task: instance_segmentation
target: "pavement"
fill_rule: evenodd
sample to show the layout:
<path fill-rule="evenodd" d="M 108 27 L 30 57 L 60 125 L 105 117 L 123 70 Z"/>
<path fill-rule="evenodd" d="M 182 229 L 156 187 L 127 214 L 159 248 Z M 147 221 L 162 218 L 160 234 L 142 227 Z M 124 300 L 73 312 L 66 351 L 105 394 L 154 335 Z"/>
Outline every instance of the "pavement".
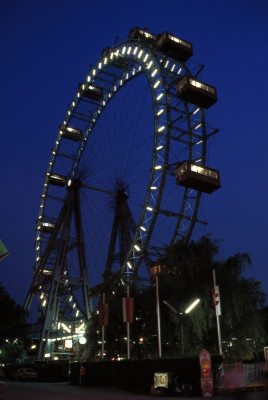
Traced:
<path fill-rule="evenodd" d="M 82 400 L 152 400 L 156 400 L 161 396 L 142 395 L 132 393 L 112 388 L 98 388 L 83 386 L 74 386 L 68 383 L 52 383 L 30 382 L 11 382 L 7 381 L 5 386 L 7 386 L 0 396 L 0 400 Z M 213 396 L 215 400 L 268 400 L 268 398 L 262 390 L 253 390 L 251 391 L 242 391 L 234 393 L 227 393 Z M 160 397 L 169 400 L 176 398 L 180 398 L 180 396 L 162 396 Z M 190 400 L 200 400 L 204 398 L 192 396 L 187 398 Z"/>

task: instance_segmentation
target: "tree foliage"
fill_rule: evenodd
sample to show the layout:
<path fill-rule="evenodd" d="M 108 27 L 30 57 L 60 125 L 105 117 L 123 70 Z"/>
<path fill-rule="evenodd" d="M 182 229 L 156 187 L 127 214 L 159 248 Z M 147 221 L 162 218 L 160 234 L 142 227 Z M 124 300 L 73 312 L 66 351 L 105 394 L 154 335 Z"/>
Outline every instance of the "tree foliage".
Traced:
<path fill-rule="evenodd" d="M 10 297 L 5 288 L 0 284 L 0 363 L 7 363 L 18 362 L 23 361 L 23 359 L 26 354 L 25 347 L 29 340 L 27 334 L 28 330 L 28 326 L 25 321 L 22 307 L 16 304 L 14 300 Z"/>

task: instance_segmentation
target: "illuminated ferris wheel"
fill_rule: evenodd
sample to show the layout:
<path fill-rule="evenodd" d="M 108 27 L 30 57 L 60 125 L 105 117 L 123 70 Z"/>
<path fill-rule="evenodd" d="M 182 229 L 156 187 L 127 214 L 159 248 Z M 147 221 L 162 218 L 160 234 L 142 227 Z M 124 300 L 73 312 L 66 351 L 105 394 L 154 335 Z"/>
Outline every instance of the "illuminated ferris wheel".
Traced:
<path fill-rule="evenodd" d="M 104 290 L 105 283 L 129 284 L 138 273 L 145 276 L 150 264 L 159 257 L 166 246 L 179 240 L 189 241 L 196 223 L 206 223 L 198 218 L 198 208 L 202 192 L 210 193 L 220 187 L 219 172 L 206 166 L 206 152 L 208 139 L 218 131 L 206 123 L 204 111 L 217 101 L 216 89 L 198 79 L 203 67 L 189 60 L 194 52 L 190 43 L 166 32 L 156 35 L 135 27 L 130 32 L 127 40 L 110 48 L 105 48 L 100 59 L 90 70 L 84 81 L 79 84 L 77 92 L 70 104 L 53 147 L 45 177 L 37 224 L 35 274 L 24 306 L 28 310 L 32 300 L 37 294 L 39 301 L 39 313 L 42 324 L 42 341 L 47 344 L 62 322 L 72 332 L 85 321 L 89 319 L 92 312 L 91 298 L 100 290 Z M 44 345 L 39 357 L 45 353 Z"/>

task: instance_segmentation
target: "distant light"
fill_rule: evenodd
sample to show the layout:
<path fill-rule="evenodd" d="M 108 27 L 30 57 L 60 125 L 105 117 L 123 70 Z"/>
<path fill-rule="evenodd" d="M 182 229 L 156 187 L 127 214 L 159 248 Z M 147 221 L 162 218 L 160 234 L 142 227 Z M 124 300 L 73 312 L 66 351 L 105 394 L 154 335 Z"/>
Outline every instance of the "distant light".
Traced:
<path fill-rule="evenodd" d="M 85 344 L 87 341 L 88 340 L 84 337 L 80 337 L 79 339 L 79 343 L 81 344 Z"/>

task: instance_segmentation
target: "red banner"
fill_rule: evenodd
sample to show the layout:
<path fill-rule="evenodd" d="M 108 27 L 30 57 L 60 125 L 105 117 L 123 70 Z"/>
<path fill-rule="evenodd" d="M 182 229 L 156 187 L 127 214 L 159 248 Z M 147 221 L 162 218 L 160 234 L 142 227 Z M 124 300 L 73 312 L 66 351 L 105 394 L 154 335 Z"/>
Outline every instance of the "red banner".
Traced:
<path fill-rule="evenodd" d="M 134 298 L 128 297 L 126 298 L 122 298 L 123 314 L 123 322 L 127 322 L 132 323 L 133 321 L 133 314 Z"/>
<path fill-rule="evenodd" d="M 216 286 L 212 289 L 212 293 L 214 308 L 215 314 L 216 316 L 220 316 L 221 314 L 220 297 L 219 291 L 219 287 L 217 286 Z"/>
<path fill-rule="evenodd" d="M 99 326 L 107 326 L 108 324 L 108 304 L 99 304 L 98 307 L 99 314 L 98 315 L 98 322 Z"/>

